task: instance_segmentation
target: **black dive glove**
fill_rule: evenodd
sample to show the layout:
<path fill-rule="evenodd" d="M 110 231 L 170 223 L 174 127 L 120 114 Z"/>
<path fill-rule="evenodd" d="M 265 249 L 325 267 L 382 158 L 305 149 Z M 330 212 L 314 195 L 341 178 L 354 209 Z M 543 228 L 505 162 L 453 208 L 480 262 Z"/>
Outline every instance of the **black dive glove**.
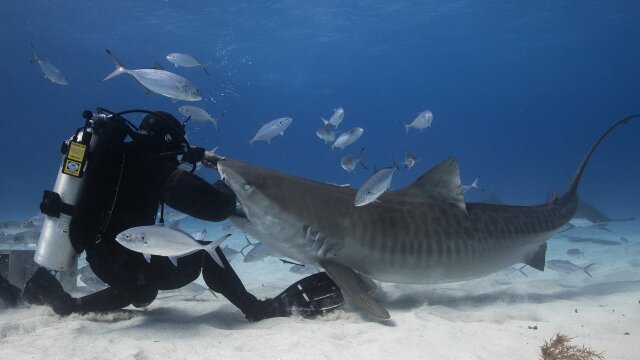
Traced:
<path fill-rule="evenodd" d="M 188 163 L 195 164 L 199 162 L 204 158 L 205 150 L 204 148 L 200 147 L 191 147 L 189 151 L 182 155 L 182 161 Z"/>
<path fill-rule="evenodd" d="M 293 284 L 280 294 L 273 298 L 260 301 L 245 314 L 247 319 L 251 321 L 257 321 L 268 318 L 275 317 L 286 317 L 297 314 L 306 317 L 311 317 L 323 314 L 344 305 L 344 299 L 341 291 L 329 276 L 324 271 L 307 277 Z"/>

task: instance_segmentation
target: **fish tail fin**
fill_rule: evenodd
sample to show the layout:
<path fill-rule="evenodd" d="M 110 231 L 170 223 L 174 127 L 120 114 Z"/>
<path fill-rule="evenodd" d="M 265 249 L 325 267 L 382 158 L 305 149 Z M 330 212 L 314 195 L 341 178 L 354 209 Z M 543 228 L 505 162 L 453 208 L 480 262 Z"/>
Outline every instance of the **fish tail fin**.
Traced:
<path fill-rule="evenodd" d="M 365 170 L 368 170 L 368 168 L 365 164 L 361 158 L 358 162 Z"/>
<path fill-rule="evenodd" d="M 590 277 L 594 277 L 589 273 L 596 264 L 597 263 L 592 263 L 586 266 L 581 268 L 581 270 L 585 273 Z"/>
<path fill-rule="evenodd" d="M 327 120 L 322 117 L 321 116 L 321 121 L 325 124 L 323 125 L 328 125 L 329 123 L 329 121 Z"/>
<path fill-rule="evenodd" d="M 215 129 L 218 130 L 218 118 L 214 117 L 212 117 L 211 120 L 213 124 Z"/>
<path fill-rule="evenodd" d="M 35 46 L 32 44 L 30 44 L 32 48 L 34 55 L 34 59 L 30 61 L 32 62 L 30 63 L 37 63 L 41 60 L 40 59 L 36 50 Z"/>
<path fill-rule="evenodd" d="M 214 60 L 209 61 L 208 63 L 204 64 L 201 65 L 204 71 L 207 76 L 211 76 L 210 75 L 207 68 L 209 64 L 210 65 L 213 61 Z"/>
<path fill-rule="evenodd" d="M 225 240 L 233 234 L 225 234 L 204 247 L 204 248 L 211 256 L 216 263 L 223 268 L 225 268 L 225 267 L 221 259 L 216 250 L 217 247 Z"/>
<path fill-rule="evenodd" d="M 105 49 L 111 59 L 114 63 L 116 67 L 116 69 L 110 74 L 101 81 L 106 81 L 112 78 L 127 72 L 127 70 L 124 66 L 109 49 Z"/>
<path fill-rule="evenodd" d="M 613 131 L 619 127 L 626 124 L 631 120 L 640 117 L 638 114 L 628 116 L 620 120 L 608 128 L 592 146 L 586 155 L 583 159 L 570 184 L 569 188 L 563 197 L 577 197 L 577 189 L 579 185 L 583 172 L 586 166 L 592 155 L 601 142 Z"/>
<path fill-rule="evenodd" d="M 402 121 L 399 121 L 399 123 L 403 125 L 405 127 L 405 131 L 408 136 L 408 130 L 409 132 L 410 125 Z"/>

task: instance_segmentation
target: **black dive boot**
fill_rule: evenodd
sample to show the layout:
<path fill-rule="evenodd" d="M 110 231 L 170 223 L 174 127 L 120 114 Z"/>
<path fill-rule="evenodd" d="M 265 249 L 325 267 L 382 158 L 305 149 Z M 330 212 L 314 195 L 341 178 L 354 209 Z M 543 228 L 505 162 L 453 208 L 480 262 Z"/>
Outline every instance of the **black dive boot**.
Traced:
<path fill-rule="evenodd" d="M 44 268 L 39 268 L 27 283 L 22 293 L 23 299 L 29 303 L 41 305 L 45 304 L 50 305 L 57 314 L 63 316 L 71 314 L 75 306 L 75 300 L 69 294 L 65 292 L 62 286 L 52 274 Z"/>
<path fill-rule="evenodd" d="M 262 301 L 246 314 L 247 320 L 256 321 L 273 317 L 286 317 L 297 314 L 306 317 L 312 317 L 324 314 L 339 307 L 344 305 L 344 299 L 341 290 L 325 272 L 315 274 L 311 275 L 293 284 L 276 297 Z"/>

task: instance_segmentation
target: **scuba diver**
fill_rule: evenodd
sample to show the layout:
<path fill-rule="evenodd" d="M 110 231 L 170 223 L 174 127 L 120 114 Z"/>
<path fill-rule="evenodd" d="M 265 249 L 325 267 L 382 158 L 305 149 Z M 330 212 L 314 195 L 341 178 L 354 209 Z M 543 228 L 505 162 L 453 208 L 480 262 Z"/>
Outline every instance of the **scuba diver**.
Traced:
<path fill-rule="evenodd" d="M 142 254 L 127 249 L 114 240 L 117 234 L 134 226 L 154 225 L 160 208 L 160 224 L 164 223 L 164 203 L 181 212 L 205 221 L 221 221 L 232 215 L 236 208 L 236 196 L 222 180 L 210 184 L 192 173 L 199 161 L 212 168 L 225 159 L 200 147 L 191 147 L 185 137 L 184 125 L 168 112 L 136 110 L 115 113 L 98 108 L 99 116 L 85 110 L 85 127 L 77 130 L 74 138 L 83 140 L 65 142 L 63 165 L 53 193 L 46 191 L 40 209 L 47 215 L 34 260 L 45 267 L 39 268 L 27 283 L 21 295 L 22 300 L 29 303 L 50 305 L 58 315 L 118 310 L 127 306 L 145 307 L 155 300 L 159 290 L 178 289 L 196 280 L 201 273 L 209 289 L 221 294 L 242 311 L 247 319 L 252 321 L 295 314 L 312 317 L 345 304 L 341 291 L 325 273 L 314 274 L 293 284 L 277 297 L 260 300 L 247 291 L 218 246 L 215 250 L 225 267 L 220 266 L 203 250 L 178 258 L 176 266 L 166 257 L 152 255 L 148 262 Z M 67 293 L 49 269 L 68 269 L 69 258 L 84 251 L 92 271 L 110 287 L 76 299 Z M 83 175 L 85 179 L 74 205 L 65 200 L 71 191 L 62 185 L 76 180 Z M 64 215 L 70 218 L 68 234 L 64 241 L 54 241 L 61 233 L 47 230 L 61 226 Z M 121 115 L 133 112 L 146 113 L 138 129 Z M 8 304 L 16 304 L 16 290 L 1 282 L 7 289 Z M 88 151 L 88 164 L 84 163 L 82 142 Z M 182 170 L 179 165 L 192 164 L 191 171 Z M 64 255 L 64 246 L 68 246 L 70 255 Z M 86 136 L 97 138 L 89 141 Z"/>

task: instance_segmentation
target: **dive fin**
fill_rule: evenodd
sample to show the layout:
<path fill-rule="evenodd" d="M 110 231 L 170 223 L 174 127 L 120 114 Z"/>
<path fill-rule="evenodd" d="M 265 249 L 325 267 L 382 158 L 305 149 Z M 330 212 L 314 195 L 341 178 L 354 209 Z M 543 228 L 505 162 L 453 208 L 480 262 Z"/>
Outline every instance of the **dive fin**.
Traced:
<path fill-rule="evenodd" d="M 273 299 L 274 304 L 277 310 L 278 316 L 288 316 L 292 314 L 298 314 L 304 316 L 316 316 L 344 305 L 344 299 L 341 290 L 332 279 L 324 272 L 320 272 L 304 278 L 288 287 L 287 289 Z"/>
<path fill-rule="evenodd" d="M 336 283 L 349 297 L 359 308 L 378 318 L 386 320 L 391 318 L 388 311 L 368 296 L 363 289 L 363 282 L 362 277 L 349 268 L 333 262 L 326 261 L 319 264 L 325 269 L 327 273 Z"/>
<path fill-rule="evenodd" d="M 546 256 L 547 243 L 546 242 L 542 244 L 538 247 L 538 248 L 534 254 L 529 260 L 524 263 L 538 270 L 543 271 L 545 266 Z"/>

